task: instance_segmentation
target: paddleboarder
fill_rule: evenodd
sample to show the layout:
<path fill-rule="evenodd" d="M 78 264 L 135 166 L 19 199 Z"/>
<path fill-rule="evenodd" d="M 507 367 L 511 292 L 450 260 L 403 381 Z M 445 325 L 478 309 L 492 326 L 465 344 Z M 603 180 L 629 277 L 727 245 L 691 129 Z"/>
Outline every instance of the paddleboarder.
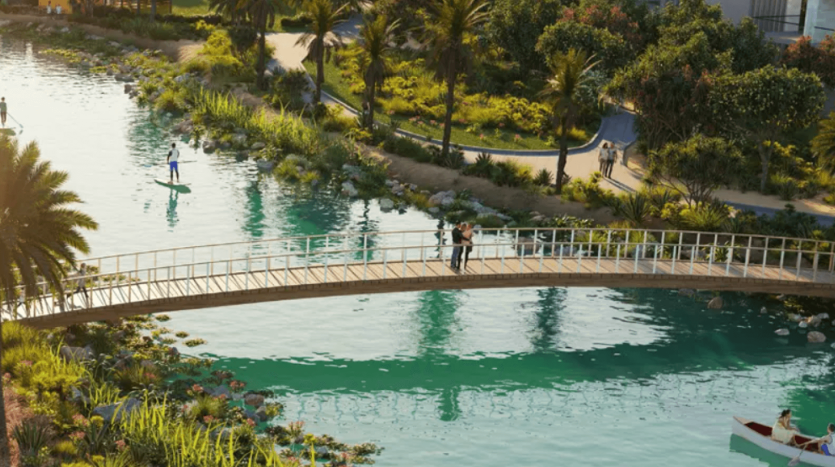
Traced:
<path fill-rule="evenodd" d="M 7 104 L 5 101 L 5 97 L 0 97 L 0 123 L 4 128 L 6 123 L 7 115 Z"/>
<path fill-rule="evenodd" d="M 173 184 L 174 173 L 176 173 L 177 183 L 179 183 L 178 160 L 179 156 L 179 152 L 176 147 L 176 143 L 171 143 L 171 149 L 168 154 L 167 159 L 169 165 L 170 173 L 170 183 Z"/>

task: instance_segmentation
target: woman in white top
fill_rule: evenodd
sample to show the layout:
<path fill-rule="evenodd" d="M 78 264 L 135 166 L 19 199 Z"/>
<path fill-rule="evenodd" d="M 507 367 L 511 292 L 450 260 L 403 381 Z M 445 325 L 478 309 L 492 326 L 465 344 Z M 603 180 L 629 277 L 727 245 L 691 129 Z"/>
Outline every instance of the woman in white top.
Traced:
<path fill-rule="evenodd" d="M 617 158 L 617 151 L 613 143 L 609 148 L 607 154 L 607 160 L 605 169 L 604 174 L 607 178 L 611 178 L 614 164 Z"/>
<path fill-rule="evenodd" d="M 786 409 L 781 412 L 780 416 L 772 427 L 772 431 L 771 438 L 774 440 L 787 445 L 794 445 L 794 435 L 798 432 L 797 428 L 791 425 L 791 416 L 792 414 L 790 409 Z"/>
<path fill-rule="evenodd" d="M 599 151 L 598 162 L 599 160 L 599 172 L 605 176 L 606 170 L 606 166 L 608 158 L 608 143 L 604 142 L 602 146 Z"/>

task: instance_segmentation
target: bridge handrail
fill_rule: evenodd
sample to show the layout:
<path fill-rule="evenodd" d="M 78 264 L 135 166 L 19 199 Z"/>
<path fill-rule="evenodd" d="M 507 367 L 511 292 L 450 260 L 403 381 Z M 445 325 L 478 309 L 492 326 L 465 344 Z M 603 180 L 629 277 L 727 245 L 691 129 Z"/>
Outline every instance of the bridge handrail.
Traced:
<path fill-rule="evenodd" d="M 141 255 L 198 249 L 203 249 L 241 245 L 255 245 L 268 243 L 329 238 L 345 238 L 361 236 L 390 236 L 408 234 L 438 234 L 445 235 L 451 232 L 451 229 L 417 230 L 405 230 L 370 232 L 364 232 L 356 231 L 309 235 L 288 236 L 237 242 L 227 242 L 211 244 L 174 247 L 152 250 L 145 250 L 126 253 L 85 258 L 80 262 L 89 262 Z M 797 242 L 821 244 L 833 244 L 833 241 L 806 238 L 777 236 L 758 234 L 695 231 L 691 230 L 639 229 L 625 229 L 605 227 L 504 227 L 502 228 L 482 228 L 478 230 L 494 232 L 498 235 L 503 232 L 509 233 L 518 232 L 541 232 L 602 231 L 633 232 L 665 232 L 670 234 L 726 237 L 731 236 L 752 237 L 777 241 Z"/>

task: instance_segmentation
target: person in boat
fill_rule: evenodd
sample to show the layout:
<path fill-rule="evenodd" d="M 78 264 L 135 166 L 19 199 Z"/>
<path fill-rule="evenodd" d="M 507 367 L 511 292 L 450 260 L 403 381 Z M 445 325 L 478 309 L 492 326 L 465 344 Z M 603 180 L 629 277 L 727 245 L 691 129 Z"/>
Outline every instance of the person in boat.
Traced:
<path fill-rule="evenodd" d="M 179 152 L 176 147 L 176 143 L 171 143 L 171 149 L 168 154 L 167 161 L 169 165 L 170 173 L 170 183 L 173 183 L 174 174 L 176 173 L 177 183 L 179 183 L 178 160 L 179 156 Z"/>
<path fill-rule="evenodd" d="M 792 413 L 790 409 L 786 409 L 781 412 L 780 416 L 772 427 L 772 431 L 771 438 L 774 440 L 787 445 L 795 445 L 794 437 L 799 431 L 796 427 L 791 424 L 791 417 Z"/>
<path fill-rule="evenodd" d="M 5 101 L 5 97 L 0 97 L 0 123 L 4 128 L 6 123 L 7 115 L 7 104 Z"/>
<path fill-rule="evenodd" d="M 809 444 L 817 444 L 818 452 L 826 456 L 835 456 L 835 424 L 829 423 L 827 427 L 827 435 L 804 443 L 797 447 L 803 448 Z"/>

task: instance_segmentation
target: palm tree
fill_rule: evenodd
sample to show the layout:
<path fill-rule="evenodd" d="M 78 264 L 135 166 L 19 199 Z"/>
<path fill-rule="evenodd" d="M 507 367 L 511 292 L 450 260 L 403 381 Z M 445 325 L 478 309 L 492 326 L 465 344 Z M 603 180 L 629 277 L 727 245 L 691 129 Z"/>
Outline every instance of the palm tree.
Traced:
<path fill-rule="evenodd" d="M 483 0 L 437 0 L 430 9 L 431 13 L 425 28 L 425 43 L 432 52 L 432 62 L 436 67 L 437 76 L 446 80 L 447 87 L 446 108 L 442 152 L 444 157 L 448 154 L 451 134 L 452 117 L 454 108 L 454 93 L 456 81 L 459 73 L 469 65 L 471 57 L 471 50 L 465 41 L 479 25 L 486 21 L 488 14 L 484 11 L 488 4 Z"/>
<path fill-rule="evenodd" d="M 823 166 L 827 167 L 831 170 L 835 170 L 835 112 L 830 112 L 828 118 L 821 120 L 819 124 L 819 129 L 818 133 L 812 141 L 812 151 L 815 156 Z"/>
<path fill-rule="evenodd" d="M 16 312 L 16 287 L 23 286 L 25 297 L 37 297 L 39 293 L 38 281 L 43 280 L 58 294 L 63 294 L 62 282 L 69 271 L 63 264 L 74 265 L 76 251 L 86 253 L 90 250 L 79 229 L 93 230 L 98 226 L 88 215 L 72 210 L 70 206 L 81 201 L 75 192 L 60 189 L 68 177 L 68 173 L 52 170 L 49 162 L 41 162 L 39 148 L 32 142 L 20 151 L 17 142 L 3 135 L 0 139 L 0 299 L 0 305 L 5 304 L 6 312 L 12 315 Z M 9 467 L 10 463 L 4 400 L 0 395 L 0 465 Z M 0 334 L 0 359 L 2 356 L 2 338 Z"/>
<path fill-rule="evenodd" d="M 276 16 L 295 3 L 295 0 L 240 0 L 239 7 L 247 12 L 249 18 L 253 25 L 259 33 L 258 54 L 258 58 L 256 66 L 257 74 L 257 84 L 260 89 L 265 90 L 267 86 L 266 80 L 264 78 L 266 66 L 266 32 L 268 27 L 274 27 Z"/>
<path fill-rule="evenodd" d="M 244 12 L 239 0 L 209 0 L 209 9 L 217 14 L 229 19 L 234 25 L 238 25 Z"/>
<path fill-rule="evenodd" d="M 388 54 L 392 49 L 390 45 L 393 41 L 396 29 L 399 25 L 399 19 L 389 24 L 385 16 L 381 15 L 372 21 L 366 19 L 360 32 L 361 44 L 363 51 L 362 59 L 365 67 L 364 78 L 366 93 L 365 97 L 368 110 L 364 124 L 370 132 L 374 121 L 375 89 L 380 86 L 391 71 L 390 61 L 388 59 Z"/>
<path fill-rule="evenodd" d="M 321 100 L 321 89 L 324 82 L 324 60 L 326 48 L 337 46 L 341 44 L 341 38 L 334 30 L 335 26 L 344 21 L 340 18 L 347 5 L 343 5 L 335 9 L 331 0 L 307 0 L 304 5 L 305 12 L 312 21 L 310 25 L 311 31 L 303 34 L 297 41 L 296 45 L 306 45 L 308 50 L 308 57 L 316 59 L 317 73 L 315 85 L 314 103 L 318 104 Z"/>
<path fill-rule="evenodd" d="M 589 71 L 596 65 L 586 53 L 572 48 L 565 54 L 559 53 L 551 60 L 551 69 L 552 75 L 540 95 L 549 102 L 554 114 L 555 123 L 560 134 L 560 149 L 556 177 L 556 189 L 560 194 L 564 176 L 568 150 L 568 133 L 582 106 L 582 96 L 587 92 L 590 79 Z"/>

